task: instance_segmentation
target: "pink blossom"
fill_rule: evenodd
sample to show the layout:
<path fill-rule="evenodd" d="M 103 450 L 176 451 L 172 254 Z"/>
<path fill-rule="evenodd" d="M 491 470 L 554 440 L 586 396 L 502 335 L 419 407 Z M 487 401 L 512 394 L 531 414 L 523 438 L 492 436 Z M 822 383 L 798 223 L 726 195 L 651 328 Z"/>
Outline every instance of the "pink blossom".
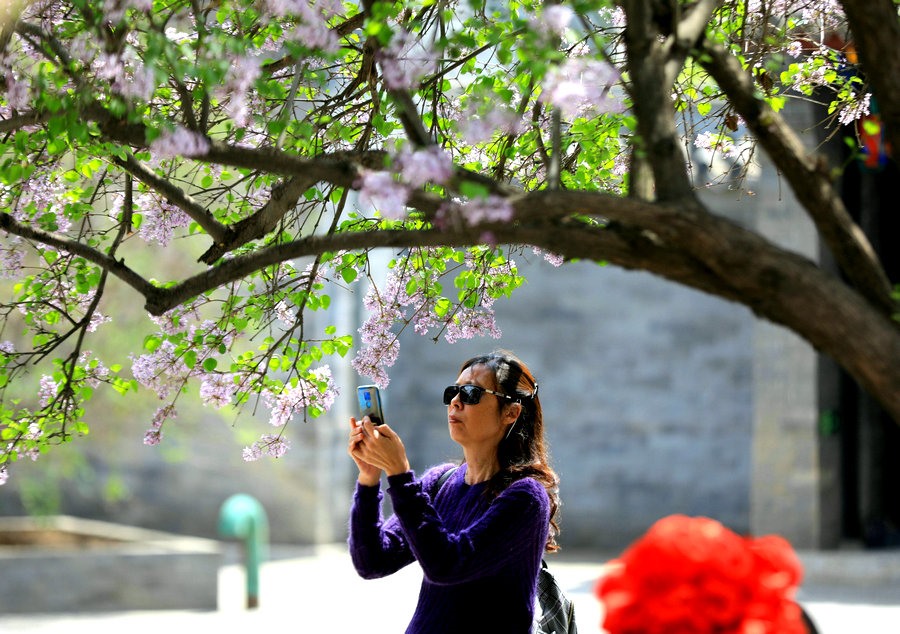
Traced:
<path fill-rule="evenodd" d="M 541 15 L 531 20 L 531 28 L 542 35 L 549 36 L 562 36 L 565 32 L 575 12 L 568 6 L 555 4 L 545 7 Z"/>
<path fill-rule="evenodd" d="M 793 58 L 797 58 L 801 56 L 803 52 L 803 43 L 800 41 L 793 41 L 787 46 L 786 53 Z"/>
<path fill-rule="evenodd" d="M 182 127 L 177 127 L 174 131 L 164 132 L 161 136 L 151 143 L 150 150 L 160 158 L 172 158 L 178 156 L 199 156 L 207 154 L 210 148 L 210 142 L 206 137 Z"/>
<path fill-rule="evenodd" d="M 282 437 L 269 434 L 263 434 L 261 438 L 250 446 L 244 448 L 242 452 L 243 459 L 246 461 L 255 461 L 265 455 L 275 458 L 281 458 L 290 448 L 290 442 Z"/>
<path fill-rule="evenodd" d="M 40 406 L 43 408 L 48 406 L 56 397 L 59 390 L 59 386 L 50 375 L 44 375 L 40 378 L 38 395 Z"/>
<path fill-rule="evenodd" d="M 26 110 L 30 107 L 31 99 L 30 89 L 28 84 L 17 80 L 10 71 L 6 75 L 6 89 L 7 101 L 10 107 L 16 110 L 22 111 Z"/>
<path fill-rule="evenodd" d="M 277 427 L 284 427 L 296 413 L 303 409 L 312 407 L 322 411 L 327 411 L 333 404 L 337 394 L 330 368 L 326 365 L 312 371 L 309 376 L 297 379 L 291 384 L 285 385 L 280 393 L 276 394 L 267 390 L 263 394 L 264 401 L 270 410 L 270 424 Z"/>
<path fill-rule="evenodd" d="M 202 402 L 206 405 L 211 405 L 217 408 L 221 408 L 231 403 L 231 401 L 238 387 L 234 380 L 234 375 L 227 373 L 207 373 L 201 378 L 200 397 Z"/>
<path fill-rule="evenodd" d="M 553 266 L 558 268 L 564 264 L 564 257 L 560 255 L 542 249 L 537 247 L 533 247 L 533 252 L 537 255 L 541 255 L 545 261 L 549 263 Z"/>
<path fill-rule="evenodd" d="M 466 221 L 471 227 L 485 222 L 508 222 L 512 220 L 514 216 L 514 210 L 512 204 L 505 198 L 493 194 L 483 198 L 472 199 L 461 206 L 461 212 Z"/>
<path fill-rule="evenodd" d="M 693 144 L 699 149 L 718 152 L 723 156 L 727 158 L 732 158 L 738 156 L 739 152 L 733 140 L 725 134 L 707 131 L 698 135 Z"/>
<path fill-rule="evenodd" d="M 402 179 L 412 187 L 420 187 L 430 182 L 438 184 L 445 184 L 453 175 L 453 164 L 448 154 L 438 146 L 434 145 L 427 148 L 402 154 L 399 160 Z"/>
<path fill-rule="evenodd" d="M 177 412 L 173 404 L 168 405 L 157 409 L 152 420 L 150 429 L 145 433 L 143 441 L 145 445 L 153 446 L 160 444 L 162 437 L 162 425 L 168 419 L 177 417 Z"/>
<path fill-rule="evenodd" d="M 165 399 L 174 389 L 177 393 L 181 388 L 191 372 L 180 358 L 176 357 L 174 344 L 164 339 L 153 352 L 141 355 L 136 358 L 132 357 L 132 373 L 135 379 L 142 385 L 155 392 L 161 399 Z"/>
<path fill-rule="evenodd" d="M 364 171 L 359 191 L 359 199 L 361 203 L 375 208 L 386 219 L 404 219 L 407 213 L 405 206 L 408 198 L 408 191 L 405 186 L 397 182 L 389 172 L 383 171 Z"/>
<path fill-rule="evenodd" d="M 422 41 L 403 29 L 395 33 L 389 45 L 381 51 L 378 58 L 385 84 L 389 90 L 411 90 L 416 88 L 424 77 L 435 72 L 437 68 L 437 55 L 425 45 Z"/>
<path fill-rule="evenodd" d="M 142 239 L 149 243 L 155 242 L 165 247 L 170 243 L 176 229 L 188 226 L 192 219 L 179 207 L 165 199 L 146 192 L 135 199 L 135 208 L 142 216 L 142 221 L 138 232 Z"/>
<path fill-rule="evenodd" d="M 385 389 L 390 381 L 385 369 L 394 365 L 399 353 L 399 342 L 392 330 L 393 325 L 402 318 L 401 304 L 397 297 L 401 288 L 396 276 L 389 273 L 387 289 L 381 295 L 374 286 L 369 289 L 362 302 L 369 314 L 363 325 L 359 330 L 363 347 L 358 351 L 351 364 L 360 375 L 372 378 L 375 383 Z"/>
<path fill-rule="evenodd" d="M 847 125 L 869 114 L 870 112 L 870 104 L 871 94 L 867 93 L 860 99 L 858 98 L 842 108 L 839 117 L 839 122 L 843 125 Z"/>
<path fill-rule="evenodd" d="M 9 239 L 10 246 L 0 246 L 0 278 L 12 279 L 16 279 L 20 273 L 23 265 L 25 256 L 24 245 L 18 237 Z"/>
<path fill-rule="evenodd" d="M 493 107 L 482 115 L 477 115 L 471 111 L 463 115 L 458 125 L 460 132 L 468 143 L 474 144 L 490 140 L 495 133 L 514 135 L 521 133 L 525 127 L 521 115 L 507 108 L 499 107 Z"/>
<path fill-rule="evenodd" d="M 225 111 L 235 122 L 240 127 L 246 126 L 249 120 L 248 93 L 261 72 L 259 59 L 252 56 L 240 56 L 233 59 L 222 85 L 216 88 L 214 93 L 221 101 L 225 102 Z"/>
<path fill-rule="evenodd" d="M 109 24 L 115 25 L 123 21 L 126 16 L 126 12 L 130 9 L 143 12 L 148 12 L 152 10 L 152 0 L 105 0 L 102 9 L 104 17 Z"/>
<path fill-rule="evenodd" d="M 582 58 L 569 58 L 561 65 L 552 67 L 547 73 L 544 79 L 541 100 L 559 108 L 566 117 L 574 117 L 589 111 L 614 113 L 623 112 L 625 108 L 624 103 L 612 94 L 612 89 L 620 80 L 619 72 L 607 61 Z"/>

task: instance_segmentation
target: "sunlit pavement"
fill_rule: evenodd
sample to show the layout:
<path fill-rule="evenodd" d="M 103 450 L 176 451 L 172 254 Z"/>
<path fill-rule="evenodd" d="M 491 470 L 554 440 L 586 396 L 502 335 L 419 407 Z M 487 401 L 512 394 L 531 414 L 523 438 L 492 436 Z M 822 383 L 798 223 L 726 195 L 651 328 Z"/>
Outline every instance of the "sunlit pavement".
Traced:
<path fill-rule="evenodd" d="M 260 607 L 250 610 L 246 608 L 245 573 L 240 563 L 226 563 L 221 570 L 219 580 L 219 609 L 214 611 L 155 611 L 37 615 L 0 615 L 0 633 L 27 632 L 59 632 L 92 634 L 210 632 L 220 633 L 260 631 L 265 627 L 303 633 L 334 632 L 364 632 L 368 634 L 401 634 L 412 612 L 421 575 L 414 565 L 387 579 L 365 581 L 355 575 L 343 544 L 303 548 L 273 548 L 270 560 L 261 568 Z M 892 577 L 889 584 L 871 587 L 833 582 L 804 586 L 799 597 L 822 634 L 900 634 L 900 581 Z M 591 592 L 606 556 L 567 554 L 549 557 L 548 562 L 567 594 L 575 601 L 578 626 L 580 633 L 600 632 L 601 608 Z M 239 550 L 225 552 L 225 562 L 239 560 Z M 836 558 L 834 566 L 839 568 L 842 563 Z M 5 570 L 2 574 L 14 574 L 14 570 Z"/>

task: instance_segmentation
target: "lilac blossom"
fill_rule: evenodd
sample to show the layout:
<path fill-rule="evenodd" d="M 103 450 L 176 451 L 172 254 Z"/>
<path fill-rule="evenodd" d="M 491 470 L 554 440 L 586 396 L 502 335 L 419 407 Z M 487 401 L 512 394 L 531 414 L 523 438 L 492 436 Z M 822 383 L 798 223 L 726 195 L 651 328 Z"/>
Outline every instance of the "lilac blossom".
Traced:
<path fill-rule="evenodd" d="M 465 309 L 456 315 L 448 325 L 444 335 L 446 341 L 451 344 L 461 340 L 484 336 L 489 336 L 497 340 L 502 336 L 502 332 L 497 325 L 494 312 L 491 308 L 483 306 L 475 309 Z"/>
<path fill-rule="evenodd" d="M 6 340 L 1 342 L 0 343 L 0 352 L 10 355 L 15 354 L 15 347 L 12 341 Z"/>
<path fill-rule="evenodd" d="M 243 459 L 248 462 L 257 460 L 265 455 L 275 458 L 279 458 L 285 455 L 290 448 L 290 442 L 283 437 L 269 434 L 263 434 L 260 439 L 249 446 L 244 448 L 242 452 Z"/>
<path fill-rule="evenodd" d="M 365 171 L 362 176 L 359 192 L 359 199 L 362 204 L 371 206 L 378 210 L 385 219 L 404 219 L 407 213 L 405 207 L 408 197 L 408 191 L 406 187 L 396 181 L 391 173 L 384 171 Z"/>
<path fill-rule="evenodd" d="M 839 117 L 839 122 L 843 125 L 848 125 L 870 114 L 870 104 L 871 94 L 866 93 L 861 99 L 857 98 L 842 108 Z"/>
<path fill-rule="evenodd" d="M 786 53 L 793 58 L 797 58 L 801 56 L 803 52 L 803 42 L 795 40 L 790 43 L 786 49 Z"/>
<path fill-rule="evenodd" d="M 626 109 L 622 100 L 612 94 L 612 87 L 621 81 L 618 70 L 606 61 L 578 57 L 567 59 L 563 64 L 550 68 L 543 81 L 541 100 L 558 108 L 567 117 L 573 117 L 589 112 L 621 113 Z"/>
<path fill-rule="evenodd" d="M 558 268 L 564 264 L 564 257 L 549 251 L 546 251 L 538 247 L 533 247 L 533 253 L 537 255 L 541 255 L 545 261 Z"/>
<path fill-rule="evenodd" d="M 153 352 L 141 355 L 135 359 L 132 355 L 132 373 L 135 379 L 142 385 L 155 392 L 160 399 L 165 399 L 173 390 L 177 392 L 190 375 L 190 371 L 184 363 L 175 353 L 175 345 L 165 339 Z"/>
<path fill-rule="evenodd" d="M 162 437 L 162 426 L 165 421 L 177 417 L 177 412 L 174 405 L 170 404 L 157 409 L 152 420 L 150 429 L 145 433 L 143 441 L 144 445 L 153 446 L 160 444 Z"/>
<path fill-rule="evenodd" d="M 739 152 L 737 147 L 732 139 L 725 134 L 709 131 L 700 134 L 695 138 L 694 145 L 699 149 L 718 153 L 727 158 L 733 158 L 738 156 Z"/>
<path fill-rule="evenodd" d="M 385 369 L 394 365 L 399 353 L 399 342 L 392 330 L 393 324 L 403 317 L 397 297 L 400 289 L 394 276 L 389 275 L 386 293 L 382 296 L 374 286 L 369 289 L 363 300 L 363 304 L 369 315 L 360 329 L 361 341 L 364 345 L 357 353 L 351 363 L 352 367 L 361 375 L 370 377 L 380 388 L 386 388 L 390 381 Z"/>
<path fill-rule="evenodd" d="M 476 198 L 468 201 L 461 205 L 460 209 L 463 217 L 468 225 L 473 226 L 486 222 L 508 222 L 512 220 L 514 216 L 514 209 L 511 203 L 506 199 L 500 196 L 492 194 L 484 198 Z"/>
<path fill-rule="evenodd" d="M 44 375 L 40 378 L 38 395 L 40 407 L 44 408 L 51 404 L 56 397 L 59 390 L 59 386 L 50 375 Z"/>
<path fill-rule="evenodd" d="M 31 99 L 30 87 L 27 83 L 17 80 L 11 72 L 7 72 L 6 77 L 6 95 L 7 101 L 10 107 L 16 110 L 22 111 L 26 110 L 30 107 Z"/>
<path fill-rule="evenodd" d="M 294 325 L 297 316 L 296 311 L 294 311 L 286 301 L 282 300 L 275 305 L 275 315 L 279 320 L 288 325 Z"/>
<path fill-rule="evenodd" d="M 176 229 L 189 226 L 192 219 L 182 209 L 165 199 L 149 193 L 145 193 L 138 196 L 134 201 L 135 209 L 142 214 L 143 219 L 138 232 L 142 239 L 149 243 L 155 242 L 164 247 L 168 245 L 173 237 Z"/>
<path fill-rule="evenodd" d="M 248 93 L 261 72 L 260 59 L 250 56 L 241 56 L 233 59 L 222 85 L 216 88 L 214 93 L 221 101 L 226 102 L 225 109 L 226 114 L 233 119 L 238 126 L 243 127 L 247 125 L 249 120 Z"/>
<path fill-rule="evenodd" d="M 102 9 L 103 15 L 108 24 L 115 25 L 120 23 L 125 19 L 127 11 L 130 9 L 143 12 L 148 12 L 152 10 L 152 0 L 105 0 Z"/>
<path fill-rule="evenodd" d="M 170 132 L 165 132 L 150 144 L 150 150 L 160 158 L 171 158 L 179 156 L 191 157 L 204 155 L 208 153 L 210 148 L 210 141 L 204 136 L 180 126 Z"/>
<path fill-rule="evenodd" d="M 279 395 L 267 390 L 263 392 L 264 401 L 270 410 L 270 424 L 279 427 L 286 425 L 297 412 L 308 407 L 315 407 L 323 411 L 330 409 L 333 404 L 337 394 L 330 368 L 326 365 L 312 371 L 310 377 L 297 378 L 294 383 L 285 385 Z M 324 384 L 324 390 L 320 390 L 319 384 Z"/>
<path fill-rule="evenodd" d="M 378 58 L 385 84 L 390 90 L 412 90 L 418 87 L 424 77 L 435 72 L 437 68 L 437 55 L 420 40 L 401 28 L 393 37 L 389 45 L 380 51 Z"/>
<path fill-rule="evenodd" d="M 192 323 L 200 320 L 199 310 L 200 306 L 204 301 L 200 296 L 189 303 L 183 304 L 175 307 L 160 316 L 149 315 L 151 321 L 159 327 L 163 334 L 173 335 L 185 332 L 192 328 Z"/>
<path fill-rule="evenodd" d="M 563 36 L 574 15 L 574 11 L 569 6 L 553 4 L 545 7 L 540 16 L 535 16 L 530 23 L 532 30 L 544 36 Z"/>
<path fill-rule="evenodd" d="M 25 252 L 21 240 L 17 237 L 9 240 L 11 246 L 0 246 L 0 278 L 12 279 L 16 279 L 21 272 L 21 269 L 24 263 Z"/>
<path fill-rule="evenodd" d="M 210 405 L 217 408 L 221 408 L 229 405 L 238 387 L 234 379 L 234 375 L 229 373 L 206 373 L 201 378 L 201 385 L 199 395 L 204 405 Z"/>
<path fill-rule="evenodd" d="M 414 152 L 406 152 L 400 155 L 399 162 L 402 179 L 412 187 L 417 188 L 429 183 L 444 184 L 453 176 L 453 164 L 448 154 L 438 146 L 434 145 Z"/>
<path fill-rule="evenodd" d="M 463 115 L 458 125 L 459 131 L 468 143 L 474 144 L 490 140 L 495 133 L 515 135 L 520 134 L 525 128 L 524 122 L 519 114 L 507 108 L 499 107 L 492 107 L 485 114 L 477 115 L 471 111 Z"/>
<path fill-rule="evenodd" d="M 126 98 L 147 100 L 152 96 L 157 84 L 154 69 L 144 64 L 137 56 L 132 49 L 127 49 L 123 52 L 112 54 L 101 53 L 94 61 L 94 65 L 98 78 L 108 81 L 112 91 Z"/>
<path fill-rule="evenodd" d="M 97 358 L 91 358 L 93 352 L 86 350 L 81 353 L 78 361 L 79 365 L 84 369 L 85 375 L 84 381 L 90 386 L 96 388 L 101 382 L 105 381 L 109 378 L 110 370 Z"/>

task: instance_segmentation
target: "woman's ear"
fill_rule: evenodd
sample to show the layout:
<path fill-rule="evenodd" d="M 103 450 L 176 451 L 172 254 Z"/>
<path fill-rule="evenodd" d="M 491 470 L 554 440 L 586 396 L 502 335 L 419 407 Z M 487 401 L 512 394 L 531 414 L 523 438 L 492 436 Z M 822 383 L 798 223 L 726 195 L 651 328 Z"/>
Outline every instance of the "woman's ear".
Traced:
<path fill-rule="evenodd" d="M 507 405 L 506 416 L 514 423 L 521 415 L 524 409 L 522 404 L 517 402 Z"/>

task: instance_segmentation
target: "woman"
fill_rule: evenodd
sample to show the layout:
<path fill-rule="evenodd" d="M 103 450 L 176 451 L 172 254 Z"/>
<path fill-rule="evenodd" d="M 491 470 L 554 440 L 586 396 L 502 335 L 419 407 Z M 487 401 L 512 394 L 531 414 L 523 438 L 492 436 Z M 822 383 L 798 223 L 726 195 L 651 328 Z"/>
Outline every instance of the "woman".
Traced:
<path fill-rule="evenodd" d="M 417 560 L 424 573 L 417 606 L 406 632 L 436 634 L 447 632 L 528 634 L 533 624 L 537 579 L 543 553 L 557 550 L 558 478 L 548 463 L 537 383 L 528 368 L 513 355 L 502 351 L 470 359 L 463 364 L 455 384 L 444 389 L 450 437 L 463 447 L 464 461 L 457 469 L 452 464 L 431 468 L 418 480 L 410 468 L 401 438 L 387 425 L 373 426 L 367 417 L 359 422 L 352 418 L 348 452 L 360 470 L 350 516 L 350 551 L 356 571 L 366 579 L 386 576 Z M 380 473 L 385 472 L 394 515 L 384 521 L 381 511 Z"/>

